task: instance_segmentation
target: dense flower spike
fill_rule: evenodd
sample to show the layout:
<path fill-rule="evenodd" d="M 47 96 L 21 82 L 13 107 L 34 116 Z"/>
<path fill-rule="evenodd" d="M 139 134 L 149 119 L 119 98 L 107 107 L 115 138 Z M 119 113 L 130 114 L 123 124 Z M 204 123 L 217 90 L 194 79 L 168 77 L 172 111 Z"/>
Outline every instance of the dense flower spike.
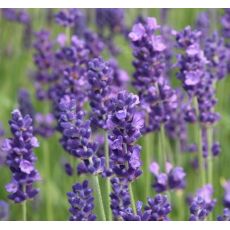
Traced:
<path fill-rule="evenodd" d="M 153 198 L 148 198 L 148 203 L 145 207 L 144 205 L 144 210 L 142 210 L 143 206 L 142 202 L 138 201 L 137 204 L 137 213 L 136 215 L 132 213 L 131 209 L 128 209 L 124 211 L 121 211 L 121 213 L 123 220 L 128 221 L 165 221 L 169 220 L 168 215 L 171 211 L 172 210 L 171 206 L 168 201 L 166 196 L 158 194 Z"/>
<path fill-rule="evenodd" d="M 186 177 L 186 173 L 184 171 L 182 167 L 174 167 L 169 163 L 167 161 L 166 166 L 166 173 L 162 173 L 158 170 L 160 170 L 159 166 L 156 162 L 152 162 L 150 166 L 150 170 L 152 174 L 153 173 L 155 181 L 154 180 L 153 187 L 158 193 L 161 192 L 167 191 L 169 189 L 184 189 L 186 184 L 185 177 Z"/>
<path fill-rule="evenodd" d="M 111 167 L 114 173 L 119 177 L 128 179 L 130 181 L 134 180 L 142 174 L 141 165 L 141 157 L 140 159 L 141 146 L 135 144 L 135 143 L 141 135 L 141 130 L 143 126 L 143 120 L 137 110 L 137 106 L 139 102 L 138 96 L 133 94 L 123 91 L 117 94 L 117 98 L 111 98 L 109 105 L 109 115 L 107 123 L 107 127 L 109 131 L 109 136 L 111 152 L 111 157 L 110 155 L 111 163 Z"/>
<path fill-rule="evenodd" d="M 220 221 L 230 221 L 230 209 L 226 208 L 223 210 L 223 212 L 222 216 L 218 216 L 217 220 Z"/>
<path fill-rule="evenodd" d="M 82 184 L 80 183 L 76 183 L 76 184 L 72 186 L 72 192 L 68 192 L 67 194 L 69 203 L 71 206 L 69 210 L 69 211 L 71 215 L 70 220 L 73 221 L 92 221 L 96 220 L 96 215 L 93 214 L 94 204 L 93 190 L 90 188 L 87 180 L 84 180 Z"/>
<path fill-rule="evenodd" d="M 110 194 L 111 202 L 111 207 L 114 219 L 116 220 L 120 220 L 118 219 L 121 218 L 121 212 L 125 212 L 130 206 L 131 204 L 131 200 L 128 188 L 128 182 L 126 179 L 122 179 L 117 177 L 111 179 L 112 191 L 111 196 Z"/>
<path fill-rule="evenodd" d="M 17 203 L 22 202 L 27 199 L 34 198 L 38 193 L 38 189 L 33 188 L 33 184 L 39 180 L 40 180 L 40 176 L 38 172 L 35 167 L 36 157 L 33 152 L 33 148 L 40 146 L 37 140 L 33 135 L 32 118 L 27 114 L 24 118 L 21 114 L 19 110 L 14 110 L 12 113 L 12 118 L 9 122 L 11 130 L 13 137 L 9 139 L 5 139 L 5 141 L 2 146 L 3 150 L 7 152 L 7 157 L 6 162 L 10 169 L 12 173 L 12 181 L 6 185 L 6 190 L 10 193 L 9 198 L 10 199 Z"/>
<path fill-rule="evenodd" d="M 216 203 L 216 199 L 212 199 L 213 191 L 212 185 L 208 184 L 201 188 L 202 189 L 197 190 L 196 194 L 192 201 L 190 205 L 190 220 L 193 221 L 200 221 L 205 220 L 205 219 L 213 209 Z"/>
<path fill-rule="evenodd" d="M 91 116 L 92 125 L 93 125 L 97 128 L 101 128 L 106 129 L 107 113 L 107 105 L 110 95 L 111 91 L 110 90 L 110 86 L 112 79 L 112 70 L 109 65 L 109 64 L 105 62 L 102 58 L 96 58 L 94 59 L 88 63 L 88 73 L 87 73 L 90 86 L 89 95 L 88 94 L 90 101 L 90 105 L 92 109 Z"/>
<path fill-rule="evenodd" d="M 171 87 L 165 77 L 166 71 L 166 46 L 162 36 L 153 33 L 161 27 L 157 23 L 155 18 L 145 18 L 147 19 L 142 19 L 142 23 L 138 23 L 133 26 L 132 30 L 129 34 L 129 37 L 132 42 L 133 50 L 133 54 L 135 58 L 133 64 L 135 68 L 134 79 L 135 77 L 133 84 L 137 91 L 140 98 L 140 106 L 144 109 L 145 113 L 145 132 L 159 129 L 161 124 L 167 122 L 170 118 L 170 116 L 175 109 L 177 105 L 177 97 L 175 91 Z"/>
<path fill-rule="evenodd" d="M 95 142 L 91 142 L 90 138 L 91 134 L 90 121 L 84 121 L 85 112 L 81 111 L 77 111 L 77 104 L 76 100 L 72 99 L 67 95 L 62 98 L 59 107 L 61 112 L 59 122 L 59 128 L 62 134 L 62 137 L 60 141 L 64 149 L 68 152 L 75 157 L 80 158 L 81 162 L 78 166 L 78 174 L 85 173 L 101 173 L 104 169 L 105 159 L 104 161 L 104 156 L 97 156 L 97 150 L 98 146 Z"/>

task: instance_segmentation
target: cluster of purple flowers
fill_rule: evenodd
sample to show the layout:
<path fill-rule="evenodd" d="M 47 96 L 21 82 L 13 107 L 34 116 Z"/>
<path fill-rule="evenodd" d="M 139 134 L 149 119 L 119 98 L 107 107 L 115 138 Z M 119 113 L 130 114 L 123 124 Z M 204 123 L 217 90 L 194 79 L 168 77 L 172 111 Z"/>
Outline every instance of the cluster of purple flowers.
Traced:
<path fill-rule="evenodd" d="M 216 200 L 212 198 L 213 192 L 213 190 L 212 185 L 208 184 L 206 185 L 205 185 L 200 189 L 196 192 L 196 194 L 192 200 L 191 204 L 190 205 L 190 220 L 193 221 L 200 221 L 205 220 L 205 219 L 210 213 L 213 209 L 216 203 Z"/>
<path fill-rule="evenodd" d="M 162 173 L 158 170 L 160 170 L 159 166 L 156 162 L 152 162 L 150 166 L 150 171 L 153 173 L 154 177 L 155 180 L 153 184 L 153 188 L 159 193 L 160 192 L 164 192 L 168 190 L 169 189 L 184 189 L 186 184 L 185 177 L 186 177 L 186 173 L 185 173 L 183 168 L 181 167 L 173 167 L 171 163 L 167 162 L 166 165 L 166 173 Z"/>
<path fill-rule="evenodd" d="M 38 189 L 33 188 L 33 185 L 35 182 L 40 180 L 40 176 L 38 172 L 35 167 L 36 158 L 33 152 L 33 148 L 40 146 L 37 140 L 33 135 L 32 118 L 27 114 L 24 118 L 18 110 L 14 110 L 12 113 L 12 118 L 9 123 L 13 137 L 9 139 L 5 139 L 2 147 L 3 151 L 7 152 L 6 162 L 12 173 L 12 181 L 6 185 L 6 190 L 10 193 L 9 198 L 10 199 L 17 203 L 23 202 L 24 200 L 29 199 L 35 197 L 38 193 Z"/>
<path fill-rule="evenodd" d="M 107 63 L 104 62 L 102 58 L 96 58 L 94 59 L 88 63 L 88 81 L 90 85 L 89 95 L 90 105 L 92 109 L 91 116 L 91 120 L 93 124 L 97 129 L 97 127 L 101 128 L 106 129 L 107 113 L 108 101 L 110 97 L 110 85 L 112 81 L 112 70 Z"/>
<path fill-rule="evenodd" d="M 97 153 L 97 149 L 98 147 L 96 143 L 90 140 L 91 133 L 90 122 L 89 120 L 87 121 L 84 120 L 85 112 L 83 111 L 77 111 L 77 103 L 75 99 L 71 99 L 68 95 L 62 98 L 59 107 L 60 111 L 59 128 L 62 134 L 62 137 L 60 141 L 64 149 L 72 155 L 77 158 L 82 159 L 78 166 L 77 170 L 79 174 L 86 173 L 94 173 L 92 174 L 100 173 L 104 170 L 104 166 L 105 162 L 104 157 L 98 156 Z"/>
<path fill-rule="evenodd" d="M 143 203 L 139 201 L 138 201 L 136 206 L 137 212 L 137 214 L 133 214 L 132 210 L 130 209 L 126 210 L 125 212 L 121 212 L 121 217 L 122 215 L 123 220 L 128 221 L 167 221 L 169 220 L 168 215 L 171 211 L 171 206 L 168 201 L 166 196 L 158 194 L 153 198 L 148 198 L 148 204 L 143 207 Z"/>
<path fill-rule="evenodd" d="M 111 98 L 109 105 L 109 114 L 107 122 L 107 127 L 109 131 L 110 149 L 111 149 L 110 154 L 111 168 L 115 175 L 122 178 L 126 178 L 127 180 L 132 181 L 141 175 L 142 172 L 141 167 L 141 160 L 140 156 L 141 148 L 142 147 L 134 143 L 141 137 L 141 130 L 143 126 L 143 120 L 137 110 L 137 106 L 139 103 L 139 99 L 136 95 L 129 93 L 125 91 L 119 92 L 116 98 Z"/>
<path fill-rule="evenodd" d="M 71 214 L 70 221 L 92 221 L 96 220 L 96 215 L 93 214 L 94 204 L 93 192 L 91 188 L 89 188 L 88 180 L 84 180 L 82 184 L 80 183 L 76 183 L 76 184 L 72 186 L 72 192 L 68 192 L 67 194 L 69 203 L 71 206 L 69 210 Z"/>
<path fill-rule="evenodd" d="M 140 106 L 144 109 L 145 113 L 145 132 L 159 129 L 161 124 L 163 124 L 170 120 L 170 116 L 175 109 L 177 105 L 177 96 L 175 91 L 171 87 L 165 76 L 166 72 L 166 53 L 165 55 L 166 46 L 162 36 L 154 34 L 160 27 L 157 23 L 155 18 L 146 18 L 133 26 L 132 30 L 129 34 L 129 38 L 131 39 L 133 48 L 133 54 L 135 58 L 133 64 L 135 68 L 134 79 L 133 85 L 137 91 L 140 98 Z"/>
<path fill-rule="evenodd" d="M 2 9 L 3 16 L 7 19 L 7 20 L 12 21 L 18 22 L 22 24 L 28 24 L 30 21 L 30 16 L 27 11 L 26 11 L 22 9 L 4 8 L 6 9 Z"/>

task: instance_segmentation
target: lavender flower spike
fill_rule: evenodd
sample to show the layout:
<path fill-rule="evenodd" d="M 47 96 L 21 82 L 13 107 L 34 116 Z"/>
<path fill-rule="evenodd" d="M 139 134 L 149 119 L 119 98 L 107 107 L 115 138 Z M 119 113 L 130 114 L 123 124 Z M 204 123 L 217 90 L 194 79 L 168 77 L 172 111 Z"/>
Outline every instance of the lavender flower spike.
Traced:
<path fill-rule="evenodd" d="M 92 212 L 94 208 L 94 203 L 93 192 L 91 188 L 89 188 L 88 182 L 86 179 L 82 184 L 80 183 L 76 183 L 76 184 L 72 186 L 72 192 L 68 192 L 67 194 L 69 203 L 71 206 L 69 210 L 71 214 L 70 220 L 73 221 L 92 221 L 96 220 L 96 216 Z"/>
<path fill-rule="evenodd" d="M 31 117 L 27 114 L 24 118 L 21 114 L 19 110 L 14 110 L 12 113 L 12 118 L 9 122 L 11 130 L 13 137 L 5 140 L 2 147 L 3 151 L 7 152 L 7 157 L 6 162 L 10 169 L 12 173 L 12 179 L 10 183 L 5 186 L 7 191 L 11 194 L 8 197 L 16 203 L 20 203 L 27 199 L 33 198 L 39 193 L 38 189 L 33 188 L 33 184 L 37 181 L 40 180 L 40 176 L 38 172 L 35 167 L 36 157 L 34 154 L 33 149 L 39 146 L 39 144 L 36 137 L 33 136 L 33 132 L 32 121 Z"/>
<path fill-rule="evenodd" d="M 107 126 L 109 130 L 109 136 L 111 152 L 111 168 L 114 174 L 119 177 L 128 179 L 130 181 L 134 180 L 142 174 L 141 166 L 141 160 L 140 156 L 141 150 L 141 146 L 135 144 L 135 143 L 141 135 L 141 129 L 143 126 L 144 121 L 138 112 L 136 107 L 139 102 L 138 96 L 127 92 L 123 91 L 118 94 L 117 98 L 112 98 L 109 103 L 109 115 L 107 123 Z"/>

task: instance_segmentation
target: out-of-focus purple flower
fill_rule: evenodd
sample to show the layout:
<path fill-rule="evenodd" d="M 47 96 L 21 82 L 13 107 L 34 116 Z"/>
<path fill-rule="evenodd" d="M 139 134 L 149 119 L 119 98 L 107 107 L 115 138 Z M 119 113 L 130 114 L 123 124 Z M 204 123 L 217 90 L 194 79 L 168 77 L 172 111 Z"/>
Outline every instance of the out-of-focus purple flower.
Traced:
<path fill-rule="evenodd" d="M 102 34 L 107 27 L 109 29 L 111 34 L 115 32 L 122 32 L 124 29 L 124 9 L 114 8 L 100 8 L 96 9 L 96 23 L 100 34 Z"/>
<path fill-rule="evenodd" d="M 219 141 L 218 143 L 217 141 L 213 143 L 212 148 L 212 152 L 213 156 L 218 156 L 219 155 L 221 151 L 221 147 Z"/>
<path fill-rule="evenodd" d="M 71 215 L 70 219 L 68 220 L 73 221 L 94 221 L 96 220 L 96 216 L 97 215 L 93 214 L 94 204 L 93 190 L 89 187 L 89 184 L 87 180 L 84 180 L 83 183 L 76 183 L 76 184 L 72 186 L 72 192 L 67 192 L 68 201 L 71 207 L 70 207 L 69 211 Z"/>
<path fill-rule="evenodd" d="M 7 203 L 4 201 L 0 200 L 0 221 L 7 221 L 9 217 L 9 207 L 8 203 Z"/>
<path fill-rule="evenodd" d="M 34 118 L 35 120 L 35 126 L 34 130 L 35 134 L 39 135 L 43 137 L 49 137 L 53 135 L 56 129 L 56 126 L 53 114 L 49 113 L 44 115 L 40 113 L 36 113 Z"/>
<path fill-rule="evenodd" d="M 229 37 L 230 39 L 230 9 L 228 8 L 226 8 L 225 11 L 225 13 L 221 20 L 222 26 L 222 33 L 224 37 L 228 39 Z"/>
<path fill-rule="evenodd" d="M 83 35 L 85 42 L 86 48 L 89 49 L 91 58 L 94 58 L 100 56 L 105 47 L 105 45 L 102 39 L 95 33 L 89 30 L 85 30 Z"/>
<path fill-rule="evenodd" d="M 223 203 L 226 208 L 230 208 L 230 181 L 226 181 L 223 186 L 224 188 L 224 196 Z"/>
<path fill-rule="evenodd" d="M 227 74 L 227 64 L 228 52 L 225 46 L 223 38 L 219 37 L 218 33 L 216 31 L 211 37 L 206 40 L 205 45 L 204 53 L 206 57 L 209 62 L 208 64 L 209 72 L 214 81 L 220 80 L 220 79 L 224 78 Z"/>
<path fill-rule="evenodd" d="M 229 208 L 225 208 L 223 211 L 223 213 L 220 217 L 219 215 L 217 219 L 219 221 L 230 221 L 230 209 Z"/>
<path fill-rule="evenodd" d="M 160 168 L 158 164 L 156 162 L 152 162 L 150 166 L 150 170 L 153 175 L 155 180 L 153 184 L 153 187 L 158 193 L 161 192 L 167 191 L 169 189 L 184 189 L 186 182 L 185 180 L 186 174 L 183 169 L 182 167 L 174 167 L 169 163 L 167 161 L 166 166 L 166 172 L 164 173 L 160 172 Z"/>
<path fill-rule="evenodd" d="M 96 8 L 96 23 L 99 35 L 100 36 L 107 47 L 109 51 L 113 56 L 117 56 L 120 52 L 120 50 L 116 45 L 114 41 L 114 38 L 116 34 L 121 34 L 125 36 L 126 38 L 127 30 L 127 29 L 125 25 L 124 16 L 124 9 L 112 9 L 114 8 L 108 9 L 104 8 L 102 9 L 98 8 L 97 10 Z"/>
<path fill-rule="evenodd" d="M 110 155 L 111 163 L 111 167 L 114 174 L 119 177 L 124 178 L 130 181 L 134 180 L 141 175 L 141 160 L 140 156 L 141 150 L 141 146 L 135 144 L 135 143 L 141 135 L 141 129 L 143 126 L 143 119 L 140 115 L 137 110 L 137 106 L 139 102 L 138 96 L 127 92 L 123 91 L 118 94 L 116 98 L 111 98 L 108 109 L 109 113 L 107 122 L 107 126 L 109 133 L 109 138 L 111 151 Z"/>
<path fill-rule="evenodd" d="M 69 8 L 71 9 L 64 9 L 59 12 L 55 15 L 55 19 L 56 23 L 62 26 L 67 27 L 73 27 L 77 25 L 80 25 L 81 22 L 82 24 L 81 20 L 85 20 L 83 12 L 79 9 L 73 8 Z"/>
<path fill-rule="evenodd" d="M 7 20 L 12 21 L 18 22 L 22 24 L 28 24 L 30 21 L 30 16 L 28 12 L 26 10 L 22 9 L 4 8 L 6 9 L 2 9 L 3 15 Z"/>
<path fill-rule="evenodd" d="M 7 152 L 7 157 L 6 162 L 10 169 L 12 173 L 12 179 L 10 183 L 6 185 L 6 190 L 11 194 L 7 197 L 17 203 L 23 202 L 24 200 L 33 198 L 39 193 L 38 189 L 33 188 L 33 183 L 34 183 L 41 179 L 39 174 L 35 167 L 36 157 L 33 152 L 33 148 L 40 146 L 37 140 L 33 135 L 32 118 L 27 114 L 24 118 L 21 114 L 19 110 L 14 110 L 12 113 L 12 118 L 9 122 L 11 130 L 13 137 L 5 140 L 2 146 L 3 151 Z"/>
<path fill-rule="evenodd" d="M 106 124 L 108 111 L 107 104 L 110 97 L 109 94 L 110 96 L 111 90 L 110 92 L 111 87 L 110 87 L 112 80 L 112 75 L 113 73 L 111 68 L 108 63 L 104 62 L 105 61 L 101 58 L 96 58 L 94 59 L 88 63 L 88 72 L 87 74 L 90 87 L 89 91 L 89 95 L 90 105 L 92 109 L 91 116 L 92 125 L 96 128 L 100 128 L 107 129 Z"/>
<path fill-rule="evenodd" d="M 22 116 L 29 115 L 30 115 L 31 118 L 34 119 L 35 111 L 33 106 L 32 103 L 29 92 L 25 89 L 21 89 L 18 94 L 18 99 L 19 109 L 22 115 Z"/>
<path fill-rule="evenodd" d="M 211 185 L 209 184 L 205 185 L 202 188 L 198 189 L 194 197 L 191 202 L 190 207 L 190 221 L 200 221 L 205 220 L 205 219 L 213 209 L 216 203 L 216 200 L 212 198 L 213 194 L 213 189 Z"/>
<path fill-rule="evenodd" d="M 210 21 L 209 12 L 205 11 L 200 13 L 199 13 L 196 20 L 196 28 L 199 32 L 200 30 L 202 34 L 201 38 L 203 42 L 204 42 L 207 37 L 209 36 L 210 28 Z"/>
<path fill-rule="evenodd" d="M 225 40 L 225 41 L 227 56 L 228 61 L 230 56 L 230 45 L 229 41 L 230 35 L 230 9 L 228 8 L 225 9 L 225 14 L 223 16 L 221 20 L 222 28 L 222 34 Z M 230 71 L 230 62 L 229 60 L 228 62 L 228 74 Z"/>

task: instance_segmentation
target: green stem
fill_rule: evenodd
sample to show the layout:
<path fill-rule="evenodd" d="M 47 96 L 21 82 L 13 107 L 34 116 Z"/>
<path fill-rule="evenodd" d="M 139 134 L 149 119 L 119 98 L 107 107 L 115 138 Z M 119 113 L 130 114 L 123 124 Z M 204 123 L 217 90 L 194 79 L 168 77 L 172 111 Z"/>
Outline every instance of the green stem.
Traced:
<path fill-rule="evenodd" d="M 210 126 L 208 129 L 207 127 L 207 132 L 208 148 L 208 181 L 211 185 L 213 181 L 213 164 L 212 149 L 212 129 Z"/>
<path fill-rule="evenodd" d="M 165 170 L 166 172 L 166 166 L 167 158 L 166 154 L 165 135 L 164 126 L 163 123 L 160 127 L 160 144 L 161 148 L 160 149 L 160 153 L 159 153 L 161 156 L 161 168 L 162 166 Z M 170 191 L 166 191 L 167 196 L 170 202 L 171 198 Z"/>
<path fill-rule="evenodd" d="M 132 182 L 130 182 L 129 185 L 129 191 L 131 200 L 131 204 L 134 214 L 137 214 L 135 201 L 134 194 L 132 188 Z"/>
<path fill-rule="evenodd" d="M 22 204 L 22 220 L 25 221 L 27 220 L 27 210 L 26 199 Z"/>
<path fill-rule="evenodd" d="M 206 178 L 205 174 L 204 163 L 203 153 L 202 144 L 202 132 L 201 127 L 199 121 L 197 121 L 196 133 L 198 148 L 198 159 L 199 163 L 200 177 L 201 175 L 200 182 L 200 183 L 201 188 L 204 184 L 205 185 Z M 195 108 L 196 112 L 197 118 L 199 117 L 199 110 L 197 98 L 195 98 L 194 103 Z"/>
<path fill-rule="evenodd" d="M 212 148 L 212 127 L 208 127 L 207 129 L 207 133 L 208 149 L 208 162 L 207 160 L 208 164 L 208 184 L 209 182 L 212 186 L 213 180 L 213 165 Z M 210 221 L 213 220 L 213 212 L 211 212 L 208 218 Z"/>
<path fill-rule="evenodd" d="M 43 148 L 44 160 L 46 176 L 45 189 L 46 203 L 46 207 L 47 219 L 49 220 L 53 220 L 52 199 L 52 192 L 50 188 L 50 156 L 49 147 L 47 141 L 43 141 Z"/>
<path fill-rule="evenodd" d="M 161 163 L 163 167 L 165 166 L 163 164 L 167 162 L 166 150 L 165 141 L 164 125 L 161 125 L 160 128 L 160 138 L 161 152 L 162 158 L 160 158 L 164 161 L 162 162 Z"/>
<path fill-rule="evenodd" d="M 146 198 L 150 196 L 151 182 L 151 175 L 149 170 L 149 166 L 151 162 L 151 152 L 152 140 L 152 136 L 151 134 L 147 134 L 145 137 L 144 142 L 145 140 L 145 159 L 144 163 L 145 165 L 144 170 L 145 168 L 145 176 L 146 174 L 145 181 L 145 193 L 146 191 L 145 196 Z"/>
<path fill-rule="evenodd" d="M 111 187 L 110 178 L 108 177 L 107 176 L 106 181 L 107 194 L 106 199 L 107 197 L 106 205 L 107 209 L 108 219 L 110 222 L 112 219 L 112 211 L 110 207 L 111 202 L 110 197 L 111 191 Z M 110 159 L 109 152 L 108 135 L 106 131 L 104 133 L 105 143 L 104 141 L 105 145 L 104 148 L 105 152 L 106 164 L 106 168 L 109 168 L 110 166 L 109 161 Z"/>
<path fill-rule="evenodd" d="M 99 207 L 98 207 L 100 211 L 100 217 L 102 221 L 106 221 L 105 211 L 103 203 L 101 191 L 99 182 L 98 175 L 93 175 L 93 180 L 95 185 L 96 191 L 96 195 L 98 199 L 97 198 L 99 205 Z"/>

